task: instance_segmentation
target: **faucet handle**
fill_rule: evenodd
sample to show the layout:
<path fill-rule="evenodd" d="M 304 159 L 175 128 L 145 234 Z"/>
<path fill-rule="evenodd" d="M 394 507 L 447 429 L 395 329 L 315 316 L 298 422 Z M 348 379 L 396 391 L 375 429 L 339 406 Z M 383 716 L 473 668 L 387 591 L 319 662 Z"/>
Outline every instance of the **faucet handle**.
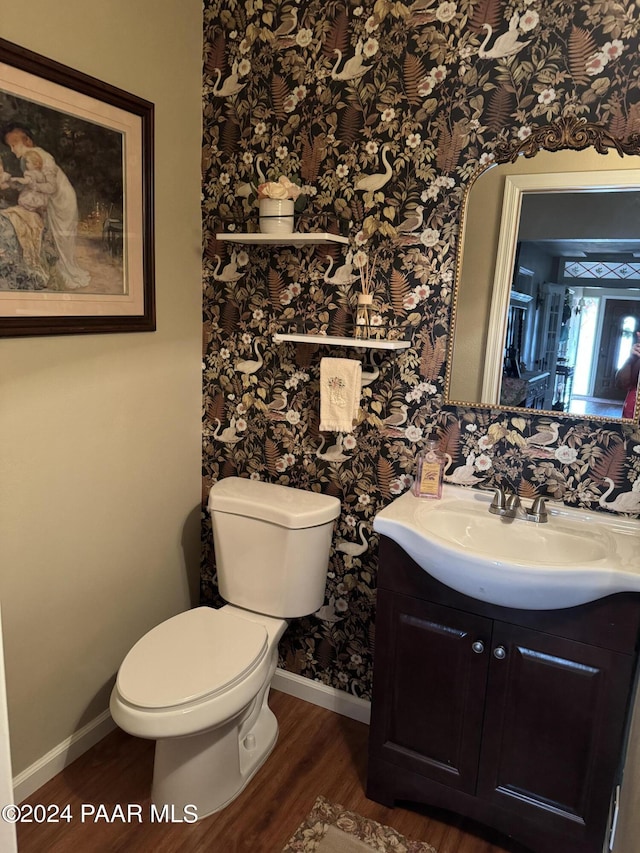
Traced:
<path fill-rule="evenodd" d="M 536 521 L 543 523 L 548 520 L 548 515 L 545 500 L 543 497 L 536 497 L 529 512 L 530 515 L 534 516 Z"/>
<path fill-rule="evenodd" d="M 505 493 L 501 487 L 497 487 L 494 492 L 493 501 L 492 499 L 491 507 L 498 509 L 503 509 L 505 506 L 506 498 Z"/>
<path fill-rule="evenodd" d="M 506 497 L 503 488 L 497 487 L 494 492 L 493 499 L 489 507 L 489 512 L 498 515 L 503 515 L 505 511 Z"/>

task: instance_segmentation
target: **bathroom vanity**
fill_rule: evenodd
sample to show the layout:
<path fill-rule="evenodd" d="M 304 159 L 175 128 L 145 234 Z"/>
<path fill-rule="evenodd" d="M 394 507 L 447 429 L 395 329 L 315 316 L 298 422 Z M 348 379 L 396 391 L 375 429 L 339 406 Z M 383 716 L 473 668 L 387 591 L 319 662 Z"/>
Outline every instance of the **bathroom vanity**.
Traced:
<path fill-rule="evenodd" d="M 420 566 L 392 537 L 381 535 L 374 673 L 367 796 L 390 807 L 399 800 L 423 803 L 453 811 L 501 831 L 537 853 L 602 853 L 609 831 L 613 795 L 619 779 L 640 639 L 640 594 L 627 590 L 568 607 L 530 609 L 486 602 L 437 580 L 429 571 L 430 542 L 420 552 Z M 405 507 L 413 506 L 404 495 Z"/>

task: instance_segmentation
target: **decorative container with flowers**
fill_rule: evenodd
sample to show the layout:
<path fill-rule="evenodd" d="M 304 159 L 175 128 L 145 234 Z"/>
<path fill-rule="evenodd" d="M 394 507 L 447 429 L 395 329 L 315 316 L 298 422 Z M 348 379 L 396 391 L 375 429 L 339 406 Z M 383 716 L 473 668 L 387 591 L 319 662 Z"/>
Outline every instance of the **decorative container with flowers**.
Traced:
<path fill-rule="evenodd" d="M 302 196 L 302 188 L 285 176 L 281 176 L 277 181 L 267 181 L 257 186 L 257 195 L 259 203 L 259 210 L 260 232 L 267 234 L 291 234 L 294 230 L 294 214 L 296 201 Z"/>

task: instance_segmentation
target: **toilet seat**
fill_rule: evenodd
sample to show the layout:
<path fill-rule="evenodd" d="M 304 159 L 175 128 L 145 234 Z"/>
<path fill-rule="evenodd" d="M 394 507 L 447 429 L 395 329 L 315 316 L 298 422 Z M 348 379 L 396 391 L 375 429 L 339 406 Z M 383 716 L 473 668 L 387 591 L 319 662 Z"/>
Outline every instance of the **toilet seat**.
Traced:
<path fill-rule="evenodd" d="M 226 608 L 219 610 L 208 607 L 199 607 L 173 617 L 157 626 L 136 643 L 124 660 L 118 673 L 116 687 L 121 699 L 132 706 L 153 711 L 187 706 L 208 700 L 229 690 L 244 680 L 260 665 L 268 652 L 268 634 L 265 625 L 245 619 Z"/>

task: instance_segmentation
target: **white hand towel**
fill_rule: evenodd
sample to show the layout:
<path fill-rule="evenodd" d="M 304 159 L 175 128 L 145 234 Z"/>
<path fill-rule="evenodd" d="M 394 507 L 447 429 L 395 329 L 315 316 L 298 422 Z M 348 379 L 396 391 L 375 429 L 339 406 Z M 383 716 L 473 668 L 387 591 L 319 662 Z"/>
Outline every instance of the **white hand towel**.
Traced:
<path fill-rule="evenodd" d="M 360 404 L 362 367 L 361 362 L 355 359 L 333 358 L 322 358 L 320 365 L 320 430 L 335 432 L 352 432 L 354 423 L 357 419 Z"/>

